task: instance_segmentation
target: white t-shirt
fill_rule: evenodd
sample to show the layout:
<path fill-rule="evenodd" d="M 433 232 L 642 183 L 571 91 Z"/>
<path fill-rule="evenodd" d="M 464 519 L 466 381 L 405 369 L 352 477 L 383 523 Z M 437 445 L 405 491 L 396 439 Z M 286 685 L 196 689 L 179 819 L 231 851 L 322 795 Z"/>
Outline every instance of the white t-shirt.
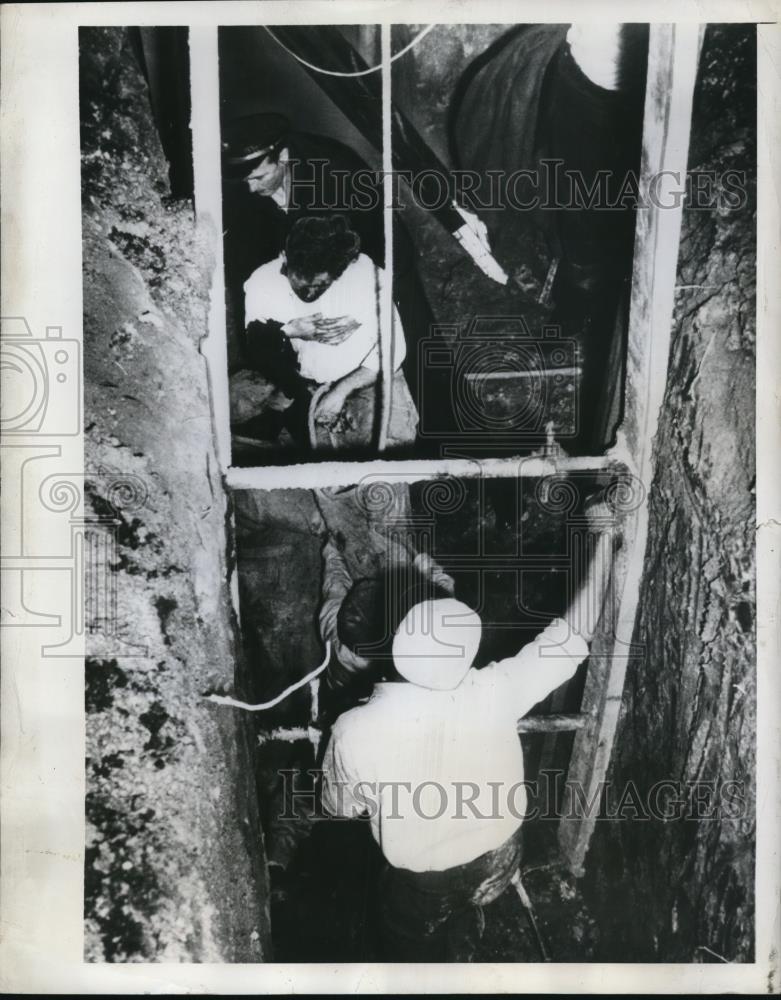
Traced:
<path fill-rule="evenodd" d="M 501 845 L 520 826 L 527 806 L 522 751 L 516 725 L 519 718 L 571 676 L 588 654 L 588 643 L 564 621 L 558 618 L 515 656 L 476 670 L 471 668 L 458 688 L 448 691 L 429 690 L 410 683 L 379 683 L 368 703 L 343 714 L 336 722 L 323 762 L 323 806 L 331 815 L 356 816 L 368 812 L 373 835 L 391 865 L 414 871 L 442 870 L 466 863 Z"/>
<path fill-rule="evenodd" d="M 336 381 L 362 366 L 379 372 L 379 292 L 384 282 L 384 271 L 376 267 L 368 256 L 360 253 L 358 257 L 315 301 L 305 302 L 296 295 L 282 271 L 283 261 L 281 256 L 255 270 L 245 284 L 245 325 L 257 320 L 263 322 L 271 320 L 284 324 L 292 320 L 319 313 L 325 318 L 351 317 L 361 323 L 356 331 L 339 344 L 327 344 L 290 337 L 297 354 L 302 375 L 319 383 Z M 395 371 L 400 367 L 405 357 L 405 343 L 400 319 L 394 306 L 393 313 L 393 349 L 392 364 Z"/>

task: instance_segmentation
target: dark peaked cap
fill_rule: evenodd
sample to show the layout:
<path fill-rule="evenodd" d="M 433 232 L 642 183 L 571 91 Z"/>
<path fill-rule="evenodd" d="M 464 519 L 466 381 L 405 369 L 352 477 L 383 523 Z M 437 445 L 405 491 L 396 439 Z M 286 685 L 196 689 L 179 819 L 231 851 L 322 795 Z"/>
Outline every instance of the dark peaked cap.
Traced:
<path fill-rule="evenodd" d="M 228 122 L 223 126 L 222 145 L 223 162 L 233 169 L 245 167 L 249 171 L 254 165 L 254 161 L 259 160 L 278 144 L 290 130 L 290 121 L 282 114 L 275 112 L 269 112 L 245 115 Z"/>

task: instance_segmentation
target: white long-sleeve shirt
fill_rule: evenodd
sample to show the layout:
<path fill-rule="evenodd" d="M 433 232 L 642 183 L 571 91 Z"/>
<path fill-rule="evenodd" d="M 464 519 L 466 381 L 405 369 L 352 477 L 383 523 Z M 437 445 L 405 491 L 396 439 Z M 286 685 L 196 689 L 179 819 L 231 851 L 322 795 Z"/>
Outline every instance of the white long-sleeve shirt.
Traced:
<path fill-rule="evenodd" d="M 361 254 L 315 301 L 305 302 L 296 295 L 282 269 L 284 261 L 281 256 L 256 269 L 245 284 L 245 323 L 275 321 L 282 324 L 319 313 L 327 320 L 347 316 L 359 322 L 360 326 L 341 343 L 331 344 L 291 337 L 291 342 L 297 354 L 302 376 L 321 384 L 336 381 L 362 366 L 376 372 L 380 368 L 379 345 L 379 294 L 385 280 L 385 271 L 376 267 L 368 256 Z M 394 371 L 400 367 L 405 357 L 406 349 L 401 322 L 394 305 L 392 361 Z"/>
<path fill-rule="evenodd" d="M 342 715 L 335 725 L 324 757 L 322 800 L 326 811 L 339 816 L 369 815 L 373 835 L 391 865 L 414 871 L 442 870 L 465 863 L 501 845 L 520 825 L 526 809 L 523 761 L 516 721 L 571 676 L 588 654 L 587 642 L 562 619 L 556 619 L 531 643 L 523 647 L 518 654 L 479 670 L 471 669 L 455 690 L 431 690 L 409 683 L 378 683 L 369 702 Z"/>

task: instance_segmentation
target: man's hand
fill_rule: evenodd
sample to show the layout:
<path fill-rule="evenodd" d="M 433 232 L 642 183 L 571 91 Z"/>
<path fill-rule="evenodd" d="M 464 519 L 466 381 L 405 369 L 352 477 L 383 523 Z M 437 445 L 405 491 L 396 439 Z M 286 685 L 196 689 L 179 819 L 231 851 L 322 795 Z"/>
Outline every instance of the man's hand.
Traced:
<path fill-rule="evenodd" d="M 626 516 L 625 511 L 616 508 L 599 496 L 592 501 L 586 503 L 584 512 L 591 532 L 597 535 L 610 537 L 612 546 L 619 549 L 623 542 L 622 526 Z"/>
<path fill-rule="evenodd" d="M 454 202 L 453 206 L 465 223 L 453 235 L 484 273 L 493 280 L 503 285 L 507 283 L 508 277 L 506 273 L 493 256 L 489 242 L 487 226 L 478 216 Z"/>
<path fill-rule="evenodd" d="M 288 336 L 294 339 L 307 340 L 330 344 L 339 344 L 352 334 L 361 325 L 358 321 L 348 316 L 332 318 L 323 318 L 322 313 L 316 313 L 309 316 L 296 318 L 283 325 L 283 332 Z"/>
<path fill-rule="evenodd" d="M 476 214 L 462 207 L 457 205 L 456 209 L 461 216 L 467 226 L 477 238 L 480 243 L 484 245 L 485 249 L 490 252 L 490 245 L 487 226 Z"/>
<path fill-rule="evenodd" d="M 282 330 L 288 337 L 296 339 L 307 340 L 313 339 L 317 331 L 317 324 L 322 318 L 322 313 L 315 313 L 308 316 L 295 318 L 289 321 L 283 325 Z"/>
<path fill-rule="evenodd" d="M 584 512 L 590 528 L 594 533 L 604 533 L 617 524 L 616 514 L 608 504 L 601 498 L 598 498 L 586 503 Z"/>
<path fill-rule="evenodd" d="M 421 575 L 429 579 L 439 588 L 451 595 L 455 594 L 455 583 L 452 577 L 433 559 L 429 553 L 423 552 L 417 554 L 414 559 L 414 566 Z"/>
<path fill-rule="evenodd" d="M 342 342 L 360 327 L 360 322 L 348 316 L 333 318 L 326 318 L 318 320 L 316 333 L 313 339 L 321 343 L 337 344 Z"/>
<path fill-rule="evenodd" d="M 338 383 L 322 395 L 317 403 L 315 418 L 316 423 L 325 427 L 332 427 L 338 420 L 344 408 L 346 400 L 346 396 L 338 387 Z"/>

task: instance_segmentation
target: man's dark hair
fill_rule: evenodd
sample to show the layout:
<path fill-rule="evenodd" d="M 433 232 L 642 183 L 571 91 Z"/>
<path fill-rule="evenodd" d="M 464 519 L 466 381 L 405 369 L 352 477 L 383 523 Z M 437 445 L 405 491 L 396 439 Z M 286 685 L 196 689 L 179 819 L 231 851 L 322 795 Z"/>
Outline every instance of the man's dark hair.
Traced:
<path fill-rule="evenodd" d="M 409 564 L 390 570 L 381 576 L 356 582 L 345 597 L 337 615 L 337 634 L 341 642 L 354 652 L 381 668 L 385 674 L 393 674 L 392 643 L 396 629 L 411 608 L 422 601 L 450 597 L 448 593 Z"/>
<path fill-rule="evenodd" d="M 356 258 L 360 251 L 360 237 L 350 228 L 344 216 L 334 215 L 329 217 L 312 216 L 298 219 L 292 227 L 286 241 L 285 250 L 288 268 L 307 278 L 326 271 L 335 281 Z"/>

